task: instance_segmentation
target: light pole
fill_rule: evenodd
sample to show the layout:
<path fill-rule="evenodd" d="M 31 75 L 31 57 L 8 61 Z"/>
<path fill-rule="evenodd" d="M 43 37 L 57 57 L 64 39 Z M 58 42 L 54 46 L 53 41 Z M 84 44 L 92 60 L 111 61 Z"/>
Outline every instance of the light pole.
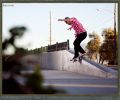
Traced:
<path fill-rule="evenodd" d="M 114 38 L 115 48 L 116 50 L 116 2 L 114 5 Z M 95 9 L 98 11 L 103 11 L 100 9 Z"/>
<path fill-rule="evenodd" d="M 114 9 L 114 37 L 115 47 L 115 51 L 116 49 L 116 4 L 115 2 Z"/>
<path fill-rule="evenodd" d="M 115 52 L 114 58 L 115 60 L 115 65 L 116 63 L 116 56 L 117 58 L 116 49 L 117 49 L 116 46 L 116 2 L 114 5 L 114 40 L 115 50 L 114 48 Z"/>
<path fill-rule="evenodd" d="M 116 58 L 117 56 L 116 51 L 117 49 L 116 44 L 117 46 L 116 41 L 116 2 L 114 5 L 114 62 L 116 65 Z M 96 9 L 97 11 L 101 11 L 101 9 Z"/>
<path fill-rule="evenodd" d="M 51 10 L 50 12 L 50 46 L 51 44 Z"/>

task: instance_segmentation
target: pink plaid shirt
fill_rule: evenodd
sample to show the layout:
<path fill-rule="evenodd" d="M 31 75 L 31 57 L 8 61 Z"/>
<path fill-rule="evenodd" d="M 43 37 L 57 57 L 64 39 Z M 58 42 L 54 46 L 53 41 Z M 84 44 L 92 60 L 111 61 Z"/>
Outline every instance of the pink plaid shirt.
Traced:
<path fill-rule="evenodd" d="M 70 29 L 72 29 L 72 27 L 75 31 L 75 35 L 76 37 L 78 33 L 79 34 L 83 32 L 87 32 L 86 31 L 81 23 L 74 17 L 72 17 L 73 18 L 70 18 L 71 23 L 72 22 Z"/>

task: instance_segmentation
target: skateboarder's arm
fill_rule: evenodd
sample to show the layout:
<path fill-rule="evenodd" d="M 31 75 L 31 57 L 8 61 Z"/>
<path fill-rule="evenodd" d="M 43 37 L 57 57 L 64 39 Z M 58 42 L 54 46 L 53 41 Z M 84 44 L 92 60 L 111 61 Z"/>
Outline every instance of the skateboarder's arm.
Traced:
<path fill-rule="evenodd" d="M 69 21 L 71 19 L 58 19 L 58 21 Z"/>

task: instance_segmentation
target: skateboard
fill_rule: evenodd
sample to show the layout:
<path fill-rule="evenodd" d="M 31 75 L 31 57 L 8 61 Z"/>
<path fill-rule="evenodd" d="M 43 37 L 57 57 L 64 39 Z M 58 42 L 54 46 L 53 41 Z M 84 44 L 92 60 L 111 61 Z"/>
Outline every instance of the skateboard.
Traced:
<path fill-rule="evenodd" d="M 80 61 L 78 62 L 82 63 L 83 56 L 84 55 L 80 56 L 76 59 L 72 59 L 69 61 L 73 61 L 73 63 L 77 61 Z"/>

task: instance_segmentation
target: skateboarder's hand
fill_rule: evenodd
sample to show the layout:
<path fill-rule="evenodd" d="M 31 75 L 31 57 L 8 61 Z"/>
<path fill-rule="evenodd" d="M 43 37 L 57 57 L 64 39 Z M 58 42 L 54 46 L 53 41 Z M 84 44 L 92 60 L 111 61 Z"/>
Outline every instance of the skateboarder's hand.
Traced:
<path fill-rule="evenodd" d="M 63 19 L 58 19 L 58 21 L 63 21 Z"/>
<path fill-rule="evenodd" d="M 69 28 L 66 30 L 71 30 L 73 28 Z"/>

